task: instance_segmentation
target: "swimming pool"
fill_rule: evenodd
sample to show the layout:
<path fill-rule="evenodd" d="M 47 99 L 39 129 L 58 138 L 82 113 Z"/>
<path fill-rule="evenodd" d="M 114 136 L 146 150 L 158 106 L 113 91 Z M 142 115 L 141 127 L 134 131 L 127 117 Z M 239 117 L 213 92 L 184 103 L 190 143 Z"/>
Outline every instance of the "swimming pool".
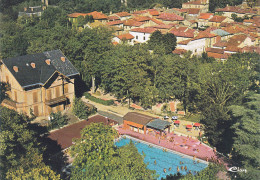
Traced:
<path fill-rule="evenodd" d="M 180 153 L 176 153 L 170 150 L 164 151 L 163 152 L 163 148 L 128 136 L 126 138 L 122 138 L 118 140 L 115 144 L 117 147 L 121 147 L 129 143 L 130 143 L 130 139 L 131 139 L 137 148 L 140 154 L 145 153 L 144 162 L 149 165 L 147 165 L 147 168 L 151 170 L 156 170 L 156 172 L 159 176 L 158 180 L 159 179 L 164 178 L 168 175 L 177 173 L 177 167 L 178 165 L 180 171 L 179 172 L 184 175 L 191 171 L 191 173 L 194 173 L 202 170 L 207 167 L 207 163 L 201 160 L 200 159 L 198 164 L 197 159 L 196 159 L 194 164 L 193 158 L 186 155 Z M 187 170 L 183 169 L 182 171 L 181 166 L 185 167 L 186 165 L 187 169 Z M 184 163 L 180 165 L 180 161 Z M 166 169 L 166 172 L 164 172 L 164 169 Z"/>

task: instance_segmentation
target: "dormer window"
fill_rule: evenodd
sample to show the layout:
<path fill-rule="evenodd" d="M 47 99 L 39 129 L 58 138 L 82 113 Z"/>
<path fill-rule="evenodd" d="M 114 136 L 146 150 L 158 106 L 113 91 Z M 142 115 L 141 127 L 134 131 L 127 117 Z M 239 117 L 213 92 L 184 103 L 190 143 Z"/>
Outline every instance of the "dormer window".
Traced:
<path fill-rule="evenodd" d="M 65 61 L 65 57 L 61 57 L 61 59 L 64 63 Z"/>
<path fill-rule="evenodd" d="M 31 67 L 34 68 L 36 67 L 35 63 L 31 63 Z"/>
<path fill-rule="evenodd" d="M 17 66 L 13 66 L 13 70 L 16 72 L 18 72 L 18 67 Z"/>
<path fill-rule="evenodd" d="M 44 61 L 47 63 L 45 64 L 50 65 L 51 61 L 52 60 L 48 59 Z"/>

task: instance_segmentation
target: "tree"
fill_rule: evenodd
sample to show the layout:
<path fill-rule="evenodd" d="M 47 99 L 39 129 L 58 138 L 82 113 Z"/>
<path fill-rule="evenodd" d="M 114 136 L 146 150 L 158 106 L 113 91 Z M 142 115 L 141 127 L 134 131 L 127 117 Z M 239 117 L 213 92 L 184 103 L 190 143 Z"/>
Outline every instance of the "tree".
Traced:
<path fill-rule="evenodd" d="M 114 147 L 114 139 L 117 135 L 116 131 L 109 126 L 102 124 L 93 123 L 85 128 L 81 131 L 81 137 L 71 149 L 70 154 L 75 158 L 73 162 L 72 174 L 71 179 L 83 179 L 87 177 L 91 179 L 151 179 L 152 175 L 154 172 L 147 169 L 143 161 L 143 157 L 139 154 L 137 150 L 133 144 L 127 146 L 119 149 Z"/>
<path fill-rule="evenodd" d="M 89 109 L 84 103 L 81 99 L 77 98 L 75 98 L 73 102 L 73 107 L 72 111 L 74 114 L 75 115 L 79 118 L 82 119 L 87 119 L 90 114 L 90 110 Z"/>
<path fill-rule="evenodd" d="M 19 114 L 13 110 L 8 109 L 4 107 L 0 107 L 0 116 L 1 122 L 0 127 L 1 131 L 0 134 L 1 138 L 0 155 L 1 160 L 0 169 L 1 179 L 12 179 L 12 177 L 17 175 L 17 171 L 22 169 L 24 174 L 26 174 L 38 168 L 45 167 L 43 163 L 42 155 L 45 150 L 45 146 L 40 142 L 38 138 L 39 132 L 34 131 L 28 121 L 29 118 L 24 115 Z"/>
<path fill-rule="evenodd" d="M 254 180 L 258 179 L 260 172 L 259 168 L 260 164 L 259 155 L 260 157 L 260 129 L 259 124 L 260 114 L 260 110 L 259 106 L 260 102 L 260 94 L 250 93 L 246 97 L 243 104 L 239 106 L 240 105 L 234 105 L 230 106 L 231 114 L 231 118 L 234 123 L 231 127 L 231 129 L 234 133 L 233 138 L 234 142 L 232 146 L 232 159 L 237 163 L 239 167 L 243 169 L 243 168 L 247 170 L 247 173 L 243 172 L 238 173 L 239 178 L 244 179 L 250 179 Z"/>

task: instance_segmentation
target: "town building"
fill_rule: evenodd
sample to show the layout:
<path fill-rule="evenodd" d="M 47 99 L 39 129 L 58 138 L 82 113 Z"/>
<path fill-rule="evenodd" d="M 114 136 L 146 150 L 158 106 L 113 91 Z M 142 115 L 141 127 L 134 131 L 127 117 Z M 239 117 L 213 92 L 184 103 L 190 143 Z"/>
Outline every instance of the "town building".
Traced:
<path fill-rule="evenodd" d="M 48 116 L 52 112 L 62 111 L 67 108 L 71 107 L 75 93 L 74 86 L 74 80 L 80 74 L 76 69 L 60 50 L 54 50 L 40 53 L 10 58 L 1 60 L 1 69 L 0 73 L 1 77 L 1 82 L 7 83 L 8 87 L 7 94 L 9 98 L 2 101 L 1 105 L 2 105 L 28 115 L 33 112 L 35 116 Z"/>

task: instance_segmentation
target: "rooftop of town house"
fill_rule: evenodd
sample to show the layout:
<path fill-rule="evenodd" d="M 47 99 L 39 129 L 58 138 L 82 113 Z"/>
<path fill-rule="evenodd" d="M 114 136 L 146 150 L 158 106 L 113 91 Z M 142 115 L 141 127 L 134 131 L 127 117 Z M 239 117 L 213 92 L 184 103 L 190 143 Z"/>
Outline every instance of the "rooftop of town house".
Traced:
<path fill-rule="evenodd" d="M 146 11 L 148 11 L 150 15 L 154 16 L 158 16 L 160 14 L 159 11 L 158 11 L 155 9 L 149 9 Z"/>
<path fill-rule="evenodd" d="M 94 18 L 92 19 L 100 20 L 104 19 L 108 19 L 108 17 L 104 14 L 101 12 L 93 11 L 95 12 L 87 13 L 87 15 L 90 15 Z"/>
<path fill-rule="evenodd" d="M 113 21 L 107 22 L 107 25 L 111 25 L 109 26 L 116 25 L 123 24 L 123 21 L 119 20 L 115 20 L 117 21 Z"/>
<path fill-rule="evenodd" d="M 156 18 L 159 19 L 166 21 L 182 21 L 185 19 L 181 16 L 177 15 L 173 13 L 162 13 Z"/>
<path fill-rule="evenodd" d="M 194 40 L 206 38 L 212 38 L 217 36 L 217 35 L 210 33 L 206 31 L 201 31 L 194 39 Z"/>
<path fill-rule="evenodd" d="M 158 29 L 154 28 L 148 27 L 146 28 L 135 28 L 130 30 L 130 31 L 135 32 L 147 33 L 151 33 L 150 34 L 156 31 Z"/>
<path fill-rule="evenodd" d="M 176 43 L 182 45 L 186 45 L 192 40 L 190 39 L 186 40 Z"/>
<path fill-rule="evenodd" d="M 192 1 L 184 3 L 183 2 L 184 6 L 186 4 L 198 5 L 202 5 L 207 4 L 207 0 L 199 0 L 195 1 Z"/>
<path fill-rule="evenodd" d="M 209 22 L 216 22 L 220 23 L 226 19 L 228 17 L 216 15 L 214 16 L 210 19 L 209 18 Z"/>
<path fill-rule="evenodd" d="M 80 16 L 84 16 L 84 17 L 88 14 L 86 13 L 79 13 L 75 12 L 75 13 L 68 14 L 68 16 L 72 18 L 76 18 Z"/>
<path fill-rule="evenodd" d="M 211 16 L 212 18 L 214 14 L 212 13 L 200 13 L 200 16 L 197 18 L 206 20 L 211 18 Z"/>
<path fill-rule="evenodd" d="M 241 9 L 239 7 L 235 6 L 227 6 L 224 8 L 219 8 L 214 11 L 219 12 L 235 12 L 239 9 Z"/>
<path fill-rule="evenodd" d="M 137 16 L 132 19 L 139 22 L 147 21 L 151 20 L 151 18 L 147 16 Z"/>
<path fill-rule="evenodd" d="M 190 9 L 186 9 L 187 14 L 199 14 L 200 13 L 200 9 L 198 8 L 188 8 Z"/>
<path fill-rule="evenodd" d="M 227 45 L 227 41 L 220 41 L 218 42 L 217 42 L 212 46 L 217 47 L 226 47 Z"/>
<path fill-rule="evenodd" d="M 143 14 L 144 14 L 148 12 L 147 10 L 141 10 L 139 11 L 135 11 L 131 14 L 138 14 L 136 15 Z"/>
<path fill-rule="evenodd" d="M 65 56 L 60 50 L 51 50 L 53 51 L 48 51 L 41 53 L 27 55 L 9 58 L 1 60 L 3 63 L 9 70 L 18 82 L 22 87 L 26 87 L 38 84 L 39 85 L 43 85 L 53 76 L 56 71 L 68 77 L 79 74 L 79 73 L 69 60 Z"/>
<path fill-rule="evenodd" d="M 260 47 L 250 46 L 246 46 L 242 48 L 242 53 L 250 52 L 251 53 L 255 52 L 256 53 L 260 54 Z"/>
<path fill-rule="evenodd" d="M 225 53 L 227 51 L 232 52 L 236 52 L 237 53 L 242 51 L 242 49 L 234 45 L 228 45 L 225 49 Z"/>
<path fill-rule="evenodd" d="M 175 50 L 171 52 L 174 54 L 178 54 L 179 55 L 183 54 L 187 52 L 187 50 L 183 49 L 175 49 Z"/>
<path fill-rule="evenodd" d="M 224 54 L 224 50 L 223 49 L 215 48 L 206 48 L 206 52 L 218 53 L 219 54 Z"/>
<path fill-rule="evenodd" d="M 153 18 L 150 20 L 159 25 L 165 24 L 161 21 Z"/>
<path fill-rule="evenodd" d="M 117 37 L 121 40 L 127 39 L 126 40 L 134 39 L 134 36 L 129 33 L 125 34 L 119 35 Z"/>
<path fill-rule="evenodd" d="M 124 17 L 131 16 L 131 14 L 127 12 L 118 12 L 120 13 L 115 13 L 116 15 L 120 17 Z"/>
<path fill-rule="evenodd" d="M 193 38 L 194 36 L 195 29 L 194 31 L 194 29 L 190 29 L 186 27 L 180 27 L 176 28 L 172 28 L 170 31 L 170 33 L 171 33 L 178 37 L 182 37 Z"/>
<path fill-rule="evenodd" d="M 223 53 L 224 54 L 221 53 L 207 52 L 208 57 L 212 57 L 216 59 L 228 59 L 228 56 L 231 54 L 227 54 Z"/>
<path fill-rule="evenodd" d="M 172 8 L 173 10 L 181 12 L 181 13 L 186 12 L 187 12 L 187 9 L 182 9 L 176 8 Z"/>
<path fill-rule="evenodd" d="M 212 31 L 211 32 L 211 33 L 221 36 L 226 36 L 231 34 L 226 31 L 221 29 L 217 29 Z"/>
<path fill-rule="evenodd" d="M 163 24 L 159 25 L 151 26 L 151 27 L 159 29 L 170 29 L 175 25 L 171 24 Z"/>
<path fill-rule="evenodd" d="M 119 20 L 121 19 L 117 16 L 108 16 L 108 18 L 107 16 L 108 20 L 113 20 L 111 21 L 115 20 Z"/>
<path fill-rule="evenodd" d="M 138 27 L 144 24 L 144 22 L 139 22 L 132 19 L 127 20 L 123 21 L 124 26 L 133 26 Z"/>

